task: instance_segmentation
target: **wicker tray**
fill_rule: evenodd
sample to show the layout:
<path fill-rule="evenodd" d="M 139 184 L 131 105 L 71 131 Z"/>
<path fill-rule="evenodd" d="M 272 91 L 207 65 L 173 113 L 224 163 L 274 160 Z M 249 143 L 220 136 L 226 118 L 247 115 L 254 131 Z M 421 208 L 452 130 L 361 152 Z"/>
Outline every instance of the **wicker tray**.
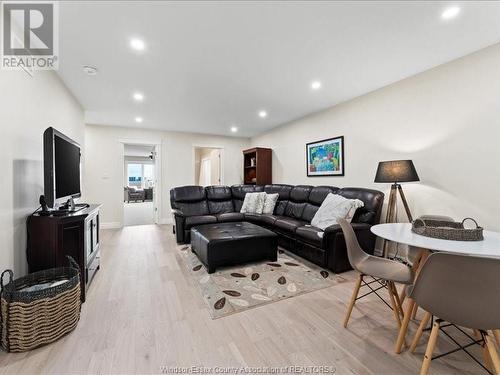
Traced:
<path fill-rule="evenodd" d="M 428 237 L 440 239 L 460 241 L 480 241 L 484 239 L 483 234 L 483 228 L 479 226 L 475 220 L 471 218 L 466 218 L 461 222 L 447 221 L 427 219 L 421 219 L 419 218 L 412 222 L 412 232 Z M 476 228 L 470 229 L 464 228 L 464 223 L 468 220 L 475 222 Z"/>
<path fill-rule="evenodd" d="M 3 272 L 0 279 L 1 291 L 1 301 L 0 311 L 1 315 L 0 336 L 2 348 L 9 352 L 23 352 L 55 341 L 75 328 L 79 320 L 81 307 L 80 292 L 80 272 L 77 264 L 72 258 L 68 257 L 70 267 L 61 267 L 32 273 L 13 281 L 13 273 L 10 269 Z M 32 287 L 47 283 L 53 283 L 62 280 L 66 281 L 56 286 L 49 286 L 36 290 Z M 6 273 L 9 277 L 9 281 L 5 286 L 2 279 Z"/>

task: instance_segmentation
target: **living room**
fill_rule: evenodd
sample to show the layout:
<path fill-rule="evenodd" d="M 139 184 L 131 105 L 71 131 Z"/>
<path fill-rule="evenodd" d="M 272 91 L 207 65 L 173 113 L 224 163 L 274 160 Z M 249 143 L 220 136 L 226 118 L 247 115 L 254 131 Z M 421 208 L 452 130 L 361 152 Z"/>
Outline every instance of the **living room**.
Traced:
<path fill-rule="evenodd" d="M 1 222 L 4 248 L 0 256 L 2 279 L 2 348 L 0 366 L 2 373 L 236 373 L 499 374 L 500 327 L 498 273 L 500 269 L 500 201 L 492 194 L 500 188 L 498 136 L 500 77 L 500 2 L 395 1 L 143 2 L 6 2 L 2 2 L 1 147 L 5 165 Z M 52 49 L 49 58 L 40 52 L 44 44 Z"/>

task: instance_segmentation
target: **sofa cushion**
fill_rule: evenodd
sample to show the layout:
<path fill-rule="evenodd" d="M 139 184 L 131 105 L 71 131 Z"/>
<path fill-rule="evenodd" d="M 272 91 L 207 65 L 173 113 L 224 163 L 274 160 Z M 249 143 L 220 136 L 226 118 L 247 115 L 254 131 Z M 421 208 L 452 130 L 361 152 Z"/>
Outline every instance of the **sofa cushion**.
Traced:
<path fill-rule="evenodd" d="M 265 198 L 264 205 L 262 213 L 265 214 L 272 214 L 274 213 L 274 209 L 280 194 L 276 193 L 271 194 L 265 193 Z"/>
<path fill-rule="evenodd" d="M 218 223 L 219 222 L 231 222 L 242 221 L 244 220 L 244 216 L 242 213 L 236 212 L 227 212 L 229 213 L 224 213 L 216 215 Z"/>
<path fill-rule="evenodd" d="M 231 188 L 231 192 L 233 200 L 234 211 L 240 212 L 246 193 L 261 192 L 264 190 L 264 186 L 246 185 L 233 185 Z"/>
<path fill-rule="evenodd" d="M 240 210 L 241 213 L 251 213 L 262 214 L 264 206 L 266 194 L 265 192 L 256 192 L 254 193 L 247 193 L 243 202 L 243 204 Z"/>
<path fill-rule="evenodd" d="M 296 234 L 296 238 L 302 241 L 317 247 L 323 247 L 324 241 L 324 231 L 319 228 L 309 225 L 305 225 L 307 226 L 302 226 L 297 228 L 295 234 Z"/>
<path fill-rule="evenodd" d="M 364 207 L 359 208 L 356 212 L 352 220 L 353 223 L 359 223 L 376 224 L 379 220 L 383 202 L 384 196 L 382 192 L 375 190 L 361 188 L 357 188 L 347 187 L 349 188 L 338 189 L 337 194 L 349 199 L 358 199 L 364 202 Z"/>
<path fill-rule="evenodd" d="M 205 188 L 198 186 L 182 186 L 170 190 L 170 200 L 172 208 L 180 210 L 186 216 L 205 215 L 209 213 L 206 198 Z"/>
<path fill-rule="evenodd" d="M 349 199 L 337 194 L 329 194 L 323 202 L 319 209 L 312 220 L 311 225 L 324 229 L 332 225 L 337 224 L 337 219 L 352 219 L 354 212 L 357 208 L 362 207 L 364 204 L 360 199 Z"/>
<path fill-rule="evenodd" d="M 276 221 L 274 223 L 274 227 L 280 231 L 289 234 L 294 234 L 296 229 L 307 224 L 306 222 L 301 220 L 288 217 L 278 217 Z"/>
<path fill-rule="evenodd" d="M 189 229 L 194 226 L 198 225 L 214 223 L 218 222 L 216 216 L 210 215 L 202 215 L 198 216 L 191 216 L 186 218 L 185 225 L 185 230 Z"/>
<path fill-rule="evenodd" d="M 339 189 L 335 187 L 325 186 L 316 186 L 318 187 L 313 187 L 310 192 L 308 199 L 308 202 L 311 204 L 319 207 L 322 203 L 328 194 L 331 193 L 336 194 Z"/>
<path fill-rule="evenodd" d="M 290 195 L 290 199 L 285 209 L 284 215 L 292 218 L 301 219 L 304 210 L 307 202 L 308 197 L 312 187 L 307 185 L 298 185 L 291 190 Z"/>
<path fill-rule="evenodd" d="M 271 226 L 274 224 L 277 219 L 277 216 L 268 214 L 253 214 L 247 213 L 243 216 L 245 216 L 245 220 L 255 223 L 260 224 Z"/>

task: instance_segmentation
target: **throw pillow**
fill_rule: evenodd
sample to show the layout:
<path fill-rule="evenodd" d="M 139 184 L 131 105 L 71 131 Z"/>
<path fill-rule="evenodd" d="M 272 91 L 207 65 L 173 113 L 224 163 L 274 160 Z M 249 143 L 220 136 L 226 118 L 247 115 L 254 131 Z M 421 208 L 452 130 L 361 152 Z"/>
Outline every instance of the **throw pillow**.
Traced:
<path fill-rule="evenodd" d="M 273 214 L 275 206 L 277 202 L 279 195 L 278 193 L 272 194 L 267 194 L 266 192 L 263 212 L 261 213 L 266 214 Z"/>
<path fill-rule="evenodd" d="M 337 220 L 340 218 L 347 218 L 349 215 L 351 220 L 356 209 L 365 206 L 363 202 L 357 199 L 348 199 L 340 195 L 329 193 L 316 213 L 311 222 L 311 225 L 319 228 L 323 230 L 332 225 L 337 224 Z"/>
<path fill-rule="evenodd" d="M 266 193 L 264 192 L 260 192 L 256 193 L 246 193 L 240 212 L 243 213 L 251 213 L 262 214 L 264 206 L 265 197 Z"/>

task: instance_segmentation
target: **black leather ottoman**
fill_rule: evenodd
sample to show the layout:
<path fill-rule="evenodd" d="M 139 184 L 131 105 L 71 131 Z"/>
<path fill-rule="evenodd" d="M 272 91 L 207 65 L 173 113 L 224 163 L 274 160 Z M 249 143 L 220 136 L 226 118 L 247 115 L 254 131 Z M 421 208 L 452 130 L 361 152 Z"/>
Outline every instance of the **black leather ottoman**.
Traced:
<path fill-rule="evenodd" d="M 227 222 L 229 223 L 211 224 L 198 226 L 191 228 L 191 249 L 198 257 L 207 269 L 208 273 L 214 273 L 217 267 L 233 265 L 264 260 L 277 261 L 277 255 L 278 237 L 274 232 L 247 222 Z"/>

